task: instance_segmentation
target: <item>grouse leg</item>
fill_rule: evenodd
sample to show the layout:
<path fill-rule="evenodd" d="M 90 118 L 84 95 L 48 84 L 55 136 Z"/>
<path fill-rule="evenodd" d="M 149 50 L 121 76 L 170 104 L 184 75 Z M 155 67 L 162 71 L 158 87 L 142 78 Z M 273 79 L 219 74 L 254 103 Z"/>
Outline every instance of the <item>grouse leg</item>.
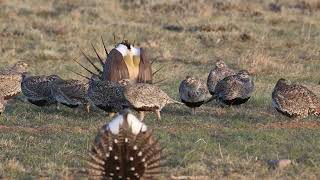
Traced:
<path fill-rule="evenodd" d="M 155 112 L 157 116 L 157 119 L 160 120 L 161 120 L 161 117 L 160 110 L 156 110 Z"/>
<path fill-rule="evenodd" d="M 142 122 L 144 120 L 145 112 L 143 111 L 139 111 L 139 118 Z"/>
<path fill-rule="evenodd" d="M 85 111 L 88 113 L 90 113 L 90 105 L 89 104 L 85 104 Z"/>
<path fill-rule="evenodd" d="M 196 107 L 192 108 L 192 115 L 196 115 L 196 108 L 194 108 Z"/>

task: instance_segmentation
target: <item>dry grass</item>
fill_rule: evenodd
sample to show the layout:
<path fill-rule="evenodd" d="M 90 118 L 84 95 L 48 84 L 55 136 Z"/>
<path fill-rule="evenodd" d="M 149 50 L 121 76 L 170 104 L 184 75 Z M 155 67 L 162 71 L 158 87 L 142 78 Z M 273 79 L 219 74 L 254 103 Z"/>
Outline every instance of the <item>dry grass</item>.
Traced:
<path fill-rule="evenodd" d="M 153 1 L 139 0 L 104 1 L 100 0 L 89 1 L 79 0 L 49 1 L 41 0 L 19 1 L 0 0 L 0 53 L 0 67 L 22 60 L 30 64 L 30 71 L 35 74 L 49 74 L 56 73 L 65 78 L 81 78 L 67 71 L 69 69 L 82 71 L 71 59 L 76 58 L 83 62 L 80 49 L 95 57 L 89 43 L 98 47 L 99 54 L 103 54 L 100 35 L 106 40 L 109 51 L 113 46 L 113 32 L 119 42 L 123 37 L 146 48 L 150 59 L 157 59 L 154 68 L 166 66 L 156 77 L 156 81 L 164 78 L 168 80 L 160 85 L 169 95 L 177 99 L 179 81 L 189 74 L 205 80 L 216 59 L 222 59 L 235 70 L 248 69 L 254 76 L 256 88 L 254 95 L 249 102 L 240 107 L 222 108 L 213 103 L 200 108 L 196 116 L 190 116 L 188 108 L 172 106 L 163 109 L 163 119 L 157 123 L 154 115 L 147 115 L 146 123 L 154 129 L 162 144 L 167 145 L 166 152 L 174 154 L 168 158 L 168 165 L 164 170 L 163 180 L 178 177 L 205 179 L 316 179 L 320 177 L 319 159 L 320 145 L 319 120 L 313 117 L 294 122 L 277 114 L 271 107 L 270 94 L 275 82 L 281 77 L 304 84 L 320 95 L 319 83 L 320 79 L 320 8 L 318 0 L 281 0 L 277 1 L 239 0 L 202 0 L 198 1 L 188 0 Z M 53 108 L 41 109 L 16 99 L 10 102 L 3 117 L 0 117 L 0 178 L 21 179 L 25 178 L 36 179 L 40 177 L 57 179 L 77 177 L 81 175 L 78 170 L 85 166 L 83 159 L 87 152 L 99 127 L 110 120 L 103 112 L 96 110 L 88 114 L 83 113 L 79 114 L 65 107 L 58 111 Z M 295 160 L 295 164 L 282 171 L 268 170 L 267 159 L 287 158 Z"/>

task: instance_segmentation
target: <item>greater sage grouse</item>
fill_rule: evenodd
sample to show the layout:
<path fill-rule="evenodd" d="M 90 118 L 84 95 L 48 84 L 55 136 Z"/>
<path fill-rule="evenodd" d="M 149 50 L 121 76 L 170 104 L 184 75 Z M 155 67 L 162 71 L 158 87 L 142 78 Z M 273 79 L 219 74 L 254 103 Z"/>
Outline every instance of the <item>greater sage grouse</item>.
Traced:
<path fill-rule="evenodd" d="M 249 74 L 247 70 L 240 70 L 236 75 L 232 75 L 225 78 L 217 83 L 214 93 L 214 96 L 218 102 L 221 102 L 227 105 L 237 105 L 242 104 L 248 101 L 250 98 L 254 90 L 254 84 L 252 79 Z"/>
<path fill-rule="evenodd" d="M 139 119 L 143 120 L 144 118 L 144 111 L 153 111 L 157 114 L 157 118 L 161 120 L 160 110 L 161 112 L 162 108 L 168 104 L 174 103 L 179 104 L 184 104 L 170 98 L 167 94 L 158 87 L 154 85 L 143 83 L 132 83 L 125 86 L 124 95 L 126 99 L 127 100 L 128 100 L 131 108 L 137 111 L 139 111 L 140 115 Z"/>
<path fill-rule="evenodd" d="M 21 86 L 20 86 L 22 78 L 22 74 L 26 72 L 28 65 L 23 62 L 19 62 L 15 64 L 12 67 L 0 70 L 0 114 L 4 111 L 8 100 L 18 95 L 21 91 Z"/>
<path fill-rule="evenodd" d="M 305 87 L 301 85 L 293 84 L 288 83 L 286 80 L 281 78 L 278 81 L 273 90 L 272 95 L 272 106 L 279 112 L 289 117 L 296 118 L 302 118 L 307 117 L 310 113 L 315 115 L 320 116 L 320 102 L 314 93 Z"/>
<path fill-rule="evenodd" d="M 122 84 L 120 83 L 109 81 L 102 81 L 97 75 L 93 75 L 90 80 L 89 83 L 88 95 L 93 104 L 99 108 L 109 113 L 115 113 L 129 107 L 129 103 L 128 102 L 124 96 L 124 88 Z"/>
<path fill-rule="evenodd" d="M 146 59 L 145 50 L 142 48 L 136 47 L 132 44 L 128 43 L 126 40 L 119 43 L 108 53 L 105 45 L 103 40 L 102 40 L 105 51 L 107 57 L 105 61 L 103 59 L 97 52 L 94 46 L 92 46 L 100 62 L 102 68 L 95 65 L 93 61 L 90 57 L 83 53 L 87 61 L 93 66 L 97 73 L 94 72 L 88 68 L 76 61 L 79 64 L 85 69 L 92 75 L 98 75 L 102 80 L 109 81 L 117 82 L 123 79 L 129 79 L 135 82 L 144 83 L 152 83 L 152 75 L 153 77 L 152 71 L 151 64 L 147 58 Z"/>
<path fill-rule="evenodd" d="M 216 86 L 218 82 L 226 77 L 237 74 L 235 72 L 235 71 L 229 68 L 228 67 L 225 63 L 224 61 L 220 60 L 216 62 L 214 69 L 211 70 L 208 76 L 207 83 L 208 89 L 210 93 L 210 94 L 214 95 L 214 91 Z"/>
<path fill-rule="evenodd" d="M 193 77 L 188 76 L 180 83 L 179 90 L 180 98 L 183 103 L 187 106 L 191 108 L 192 108 L 192 114 L 195 114 L 196 112 L 196 108 L 199 107 L 208 100 L 211 96 L 209 92 L 206 84 L 202 81 L 198 79 L 193 78 Z"/>
<path fill-rule="evenodd" d="M 21 83 L 21 87 L 23 95 L 26 97 L 29 102 L 37 106 L 46 106 L 54 104 L 58 105 L 57 104 L 57 102 L 51 93 L 51 87 L 53 82 L 62 80 L 59 76 L 55 75 L 45 76 L 32 76 L 28 74 L 23 74 L 23 79 Z"/>
<path fill-rule="evenodd" d="M 97 136 L 89 154 L 88 166 L 87 170 L 89 178 L 102 179 L 129 179 L 133 180 L 144 179 L 157 179 L 161 172 L 162 160 L 164 159 L 162 155 L 162 149 L 159 144 L 158 140 L 154 138 L 151 130 L 143 123 L 131 113 L 127 111 L 122 112 L 109 123 L 103 126 Z"/>
<path fill-rule="evenodd" d="M 83 106 L 88 113 L 90 109 L 89 100 L 87 93 L 88 89 L 88 83 L 85 83 L 79 80 L 70 79 L 68 80 L 62 80 L 62 79 L 53 82 L 51 88 L 51 92 L 54 99 L 59 103 L 71 108 L 76 108 L 79 106 Z"/>

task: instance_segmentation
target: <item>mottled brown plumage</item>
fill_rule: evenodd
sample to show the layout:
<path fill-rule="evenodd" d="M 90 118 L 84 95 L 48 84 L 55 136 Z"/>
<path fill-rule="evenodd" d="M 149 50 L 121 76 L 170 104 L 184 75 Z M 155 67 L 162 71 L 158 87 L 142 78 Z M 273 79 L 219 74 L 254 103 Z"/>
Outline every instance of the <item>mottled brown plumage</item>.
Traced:
<path fill-rule="evenodd" d="M 314 93 L 304 86 L 295 84 L 291 84 L 284 79 L 279 79 L 273 90 L 272 95 L 272 106 L 279 112 L 289 117 L 296 118 L 302 118 L 306 117 L 311 114 L 315 115 L 320 116 L 320 102 Z"/>
<path fill-rule="evenodd" d="M 129 103 L 128 102 L 124 96 L 123 91 L 124 93 L 124 87 L 122 87 L 126 84 L 124 80 L 123 80 L 119 83 L 114 82 L 110 81 L 102 81 L 98 76 L 94 75 L 93 75 L 90 80 L 89 84 L 88 95 L 90 99 L 93 103 L 94 105 L 103 110 L 110 113 L 118 112 L 124 109 L 125 108 L 129 107 Z"/>
<path fill-rule="evenodd" d="M 192 114 L 195 114 L 195 110 L 198 106 L 199 107 L 208 100 L 211 96 L 209 92 L 206 84 L 200 80 L 189 76 L 187 76 L 180 84 L 179 89 L 179 93 L 181 101 L 187 106 L 191 108 L 192 108 Z"/>
<path fill-rule="evenodd" d="M 81 105 L 81 106 L 85 107 L 86 111 L 89 112 L 89 98 L 87 94 L 88 88 L 88 83 L 85 83 L 79 80 L 70 79 L 68 80 L 62 80 L 62 79 L 53 82 L 51 88 L 51 93 L 54 99 L 59 103 L 71 108 L 75 108 Z"/>
<path fill-rule="evenodd" d="M 215 88 L 214 95 L 217 101 L 221 102 L 228 105 L 238 105 L 247 102 L 251 96 L 254 90 L 254 84 L 252 79 L 249 74 L 246 70 L 241 70 L 235 75 L 233 75 L 229 76 L 218 82 Z"/>
<path fill-rule="evenodd" d="M 24 74 L 23 77 L 21 84 L 22 94 L 26 97 L 29 102 L 35 105 L 40 106 L 46 106 L 54 104 L 58 103 L 57 102 L 51 93 L 51 86 L 54 81 L 58 81 L 62 80 L 59 76 L 55 75 L 45 76 L 32 76 L 28 74 Z"/>
<path fill-rule="evenodd" d="M 131 108 L 141 112 L 140 117 L 142 121 L 144 117 L 144 111 L 152 111 L 156 112 L 158 119 L 161 119 L 160 110 L 161 112 L 162 108 L 168 104 L 175 103 L 180 104 L 184 104 L 170 98 L 167 94 L 158 87 L 154 85 L 143 83 L 133 83 L 126 86 L 125 87 L 124 95 L 127 100 L 129 101 Z"/>
<path fill-rule="evenodd" d="M 211 70 L 208 76 L 207 83 L 208 89 L 211 94 L 214 95 L 214 91 L 216 86 L 218 82 L 228 76 L 234 75 L 236 74 L 234 70 L 230 69 L 222 60 L 220 60 L 216 62 L 214 69 Z"/>
<path fill-rule="evenodd" d="M 133 180 L 144 179 L 157 179 L 157 178 L 161 172 L 160 169 L 162 165 L 160 162 L 163 158 L 161 149 L 158 140 L 154 138 L 151 130 L 147 128 L 147 126 L 138 120 L 134 115 L 127 111 L 121 113 L 109 123 L 102 127 L 96 138 L 89 155 L 88 166 L 87 170 L 89 178 L 100 179 L 129 179 Z"/>
<path fill-rule="evenodd" d="M 0 97 L 0 115 L 4 112 L 6 104 L 8 103 L 6 102 L 8 101 L 4 100 L 4 97 Z"/>
<path fill-rule="evenodd" d="M 4 69 L 0 70 L 0 115 L 5 109 L 5 104 L 6 106 L 8 100 L 18 95 L 21 91 L 20 83 L 21 83 L 22 78 L 22 74 L 26 72 L 28 66 L 26 63 L 22 62 L 18 62 L 11 67 Z"/>

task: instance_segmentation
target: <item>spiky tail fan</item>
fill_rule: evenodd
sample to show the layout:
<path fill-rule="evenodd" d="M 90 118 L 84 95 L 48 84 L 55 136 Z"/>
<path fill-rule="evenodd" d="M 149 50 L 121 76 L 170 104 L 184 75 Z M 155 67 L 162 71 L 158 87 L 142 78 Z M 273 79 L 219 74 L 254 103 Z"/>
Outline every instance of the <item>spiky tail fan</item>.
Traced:
<path fill-rule="evenodd" d="M 142 61 L 140 64 L 140 69 L 143 69 L 143 71 L 139 73 L 139 77 L 138 78 L 139 82 L 154 84 L 157 84 L 164 81 L 165 79 L 159 81 L 154 83 L 152 81 L 154 75 L 161 71 L 163 67 L 161 67 L 154 72 L 152 72 L 152 70 L 151 65 L 155 62 L 149 63 L 146 58 L 143 54 Z M 100 79 L 103 79 L 103 71 L 105 64 L 104 58 L 100 56 L 97 51 L 97 50 L 92 43 L 91 45 L 98 59 L 101 66 L 99 68 L 98 66 L 94 64 L 93 60 L 86 54 L 81 50 L 82 55 L 85 57 L 86 61 L 90 63 L 93 68 L 94 68 L 96 72 L 93 71 L 88 67 L 75 60 L 72 61 L 74 61 L 84 69 L 91 74 L 90 75 L 89 77 L 92 75 L 98 75 Z M 104 49 L 106 57 L 105 59 L 107 60 L 109 58 L 107 58 L 109 54 L 104 41 L 102 37 L 101 38 L 101 39 Z M 74 73 L 87 79 L 89 78 L 87 77 L 77 72 L 75 72 L 71 71 Z M 145 81 L 143 77 L 145 77 L 150 80 Z"/>
<path fill-rule="evenodd" d="M 159 163 L 162 158 L 161 154 L 162 150 L 159 145 L 158 140 L 154 140 L 151 131 L 141 132 L 136 135 L 133 134 L 128 126 L 127 120 L 126 122 L 125 120 L 117 135 L 112 134 L 111 132 L 104 127 L 97 136 L 94 144 L 90 153 L 89 152 L 90 160 L 88 161 L 89 167 L 87 170 L 88 174 L 91 178 L 104 179 L 154 179 L 161 173 L 159 168 L 163 165 Z"/>

